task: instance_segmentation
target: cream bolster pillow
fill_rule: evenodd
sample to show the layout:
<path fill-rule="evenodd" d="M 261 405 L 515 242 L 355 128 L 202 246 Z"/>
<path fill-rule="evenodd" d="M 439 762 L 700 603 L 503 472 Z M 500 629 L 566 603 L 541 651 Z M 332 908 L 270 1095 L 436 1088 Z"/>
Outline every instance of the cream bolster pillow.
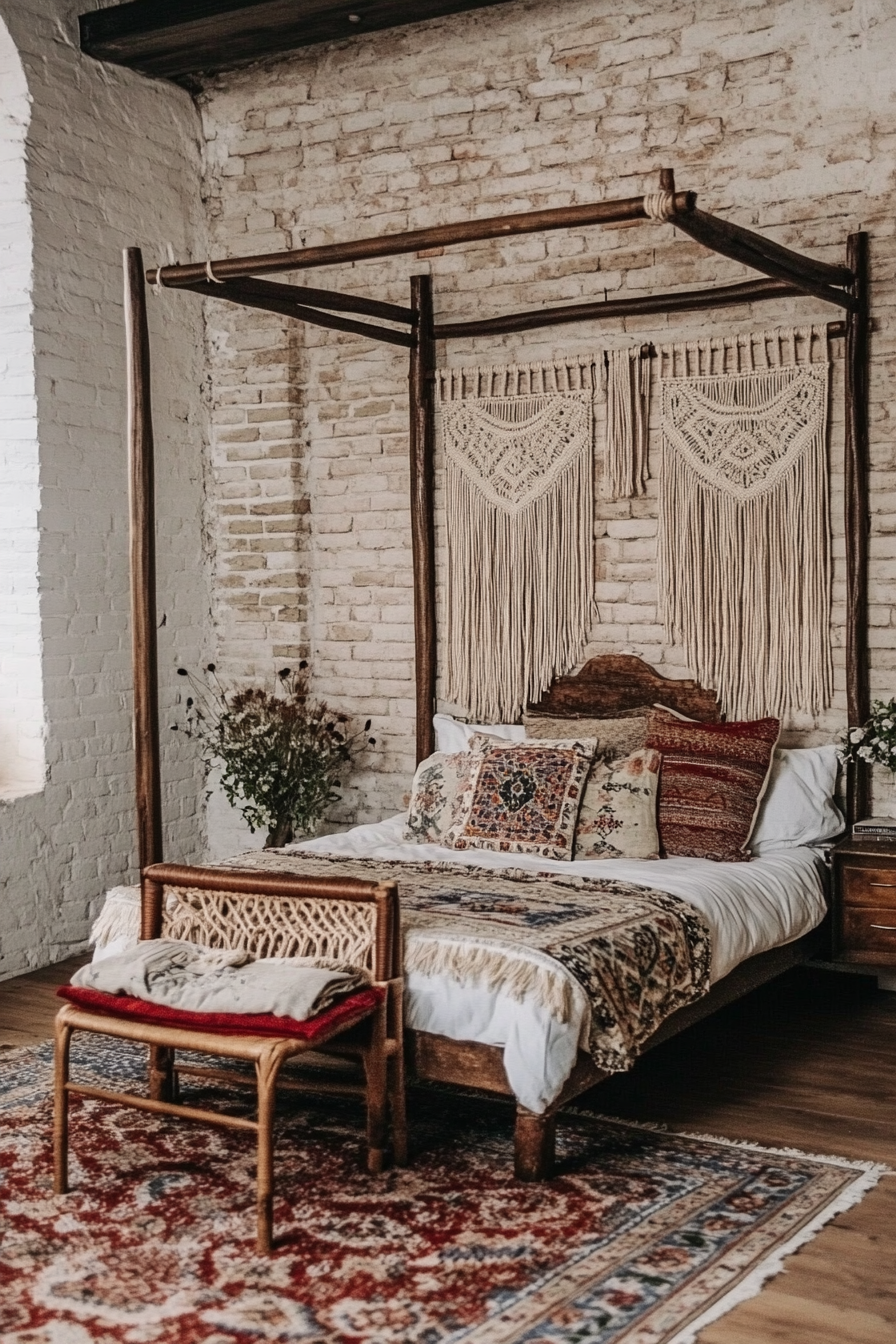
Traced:
<path fill-rule="evenodd" d="M 573 733 L 596 739 L 598 753 L 608 753 L 614 758 L 620 758 L 645 746 L 647 722 L 646 713 L 609 718 L 593 718 L 584 716 L 573 718 L 531 715 L 524 716 L 524 726 L 528 740 L 544 741 L 569 738 Z"/>
<path fill-rule="evenodd" d="M 811 748 L 776 748 L 768 782 L 749 841 L 750 850 L 757 855 L 777 849 L 820 843 L 832 839 L 845 829 L 845 821 L 834 799 L 839 767 L 839 754 L 834 744 Z"/>
<path fill-rule="evenodd" d="M 483 733 L 517 742 L 523 742 L 527 734 L 524 725 L 501 724 L 497 725 L 484 725 L 464 723 L 447 714 L 437 713 L 433 718 L 436 740 L 436 751 L 440 753 L 453 753 L 469 751 L 471 739 L 477 734 Z"/>
<path fill-rule="evenodd" d="M 235 950 L 211 950 L 191 943 L 165 939 L 144 940 L 128 951 L 82 967 L 73 977 L 71 984 L 114 995 L 123 994 L 172 1008 L 203 1013 L 270 1014 L 303 1021 L 323 1011 L 338 998 L 370 983 L 366 973 L 353 968 L 337 969 L 323 967 L 304 959 L 249 959 L 246 953 Z"/>

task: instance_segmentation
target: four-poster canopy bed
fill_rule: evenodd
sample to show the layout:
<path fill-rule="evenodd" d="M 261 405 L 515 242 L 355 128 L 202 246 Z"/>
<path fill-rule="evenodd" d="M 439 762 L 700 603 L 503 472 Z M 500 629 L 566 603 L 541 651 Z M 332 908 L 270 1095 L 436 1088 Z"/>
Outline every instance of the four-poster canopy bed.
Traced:
<path fill-rule="evenodd" d="M 404 347 L 409 353 L 411 515 L 414 585 L 417 762 L 433 752 L 436 669 L 434 477 L 435 431 L 434 391 L 436 341 L 522 332 L 546 326 L 635 315 L 698 311 L 801 295 L 835 305 L 845 316 L 827 324 L 828 339 L 845 337 L 845 523 L 847 570 L 846 665 L 849 725 L 863 723 L 869 712 L 867 629 L 868 246 L 864 232 L 848 236 L 844 265 L 816 261 L 697 209 L 694 193 L 676 191 L 672 171 L 663 170 L 658 194 L 468 222 L 260 256 L 167 266 L 145 272 L 137 247 L 125 252 L 126 313 L 129 357 L 129 432 L 131 472 L 131 543 L 138 829 L 141 872 L 163 861 L 158 720 L 152 430 L 146 284 L 177 288 Z M 472 320 L 436 321 L 430 276 L 412 275 L 409 307 L 257 277 L 539 231 L 647 220 L 668 223 L 713 251 L 750 266 L 760 278 L 702 289 L 577 304 Z M 715 694 L 693 682 L 664 679 L 635 658 L 594 659 L 576 676 L 558 678 L 537 707 L 560 717 L 585 713 L 599 717 L 657 701 L 709 723 L 720 719 Z M 511 1094 L 499 1047 L 418 1031 L 412 1033 L 415 1070 L 421 1077 Z M 669 1017 L 650 1044 L 665 1038 L 808 955 L 818 946 L 817 932 L 746 959 L 703 998 Z M 554 1116 L 560 1104 L 606 1076 L 583 1052 L 557 1099 L 541 1114 L 517 1107 L 516 1164 L 518 1175 L 532 1179 L 549 1173 L 552 1161 Z M 868 813 L 869 772 L 860 767 L 848 780 L 848 809 L 851 819 Z M 153 909 L 148 923 L 157 925 L 159 912 Z"/>

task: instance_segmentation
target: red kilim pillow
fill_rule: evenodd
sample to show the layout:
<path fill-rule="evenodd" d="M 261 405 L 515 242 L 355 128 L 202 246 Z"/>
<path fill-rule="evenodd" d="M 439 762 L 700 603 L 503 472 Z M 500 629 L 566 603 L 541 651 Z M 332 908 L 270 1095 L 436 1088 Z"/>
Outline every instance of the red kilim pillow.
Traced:
<path fill-rule="evenodd" d="M 775 718 L 717 724 L 690 722 L 653 710 L 648 719 L 646 745 L 662 753 L 658 811 L 658 826 L 662 851 L 667 856 L 689 856 L 722 861 L 741 861 L 749 859 L 747 844 L 765 787 L 780 729 L 780 721 Z"/>

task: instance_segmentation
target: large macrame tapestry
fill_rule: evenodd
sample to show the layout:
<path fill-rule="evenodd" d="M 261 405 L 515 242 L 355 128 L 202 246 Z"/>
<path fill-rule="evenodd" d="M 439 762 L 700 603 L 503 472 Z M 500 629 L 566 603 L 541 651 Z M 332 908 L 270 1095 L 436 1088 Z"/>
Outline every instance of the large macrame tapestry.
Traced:
<path fill-rule="evenodd" d="M 716 687 L 728 717 L 756 717 L 799 709 L 816 713 L 830 703 L 832 683 L 830 635 L 831 572 L 827 454 L 828 363 L 826 330 L 823 326 L 755 333 L 726 339 L 665 346 L 660 350 L 663 450 L 660 478 L 659 581 L 667 638 L 681 645 L 701 684 Z"/>
<path fill-rule="evenodd" d="M 440 371 L 437 377 L 438 430 L 446 461 L 448 554 L 446 696 L 475 718 L 494 723 L 518 718 L 527 702 L 538 698 L 556 676 L 572 669 L 583 650 L 593 616 L 593 446 L 595 363 L 591 358 L 554 363 Z"/>

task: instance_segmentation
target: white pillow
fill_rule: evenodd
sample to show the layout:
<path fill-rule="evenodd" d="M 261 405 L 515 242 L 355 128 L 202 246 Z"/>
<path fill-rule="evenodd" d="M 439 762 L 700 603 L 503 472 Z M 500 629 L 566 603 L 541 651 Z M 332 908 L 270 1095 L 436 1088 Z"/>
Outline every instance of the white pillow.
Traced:
<path fill-rule="evenodd" d="M 478 733 L 483 733 L 517 742 L 525 741 L 525 727 L 521 725 L 483 725 L 463 723 L 446 714 L 436 713 L 433 720 L 436 737 L 436 750 L 441 753 L 454 753 L 468 751 L 471 738 Z"/>
<path fill-rule="evenodd" d="M 844 831 L 845 821 L 834 800 L 839 760 L 837 748 L 833 745 L 804 749 L 776 749 L 767 785 L 748 844 L 753 855 L 830 840 Z"/>

